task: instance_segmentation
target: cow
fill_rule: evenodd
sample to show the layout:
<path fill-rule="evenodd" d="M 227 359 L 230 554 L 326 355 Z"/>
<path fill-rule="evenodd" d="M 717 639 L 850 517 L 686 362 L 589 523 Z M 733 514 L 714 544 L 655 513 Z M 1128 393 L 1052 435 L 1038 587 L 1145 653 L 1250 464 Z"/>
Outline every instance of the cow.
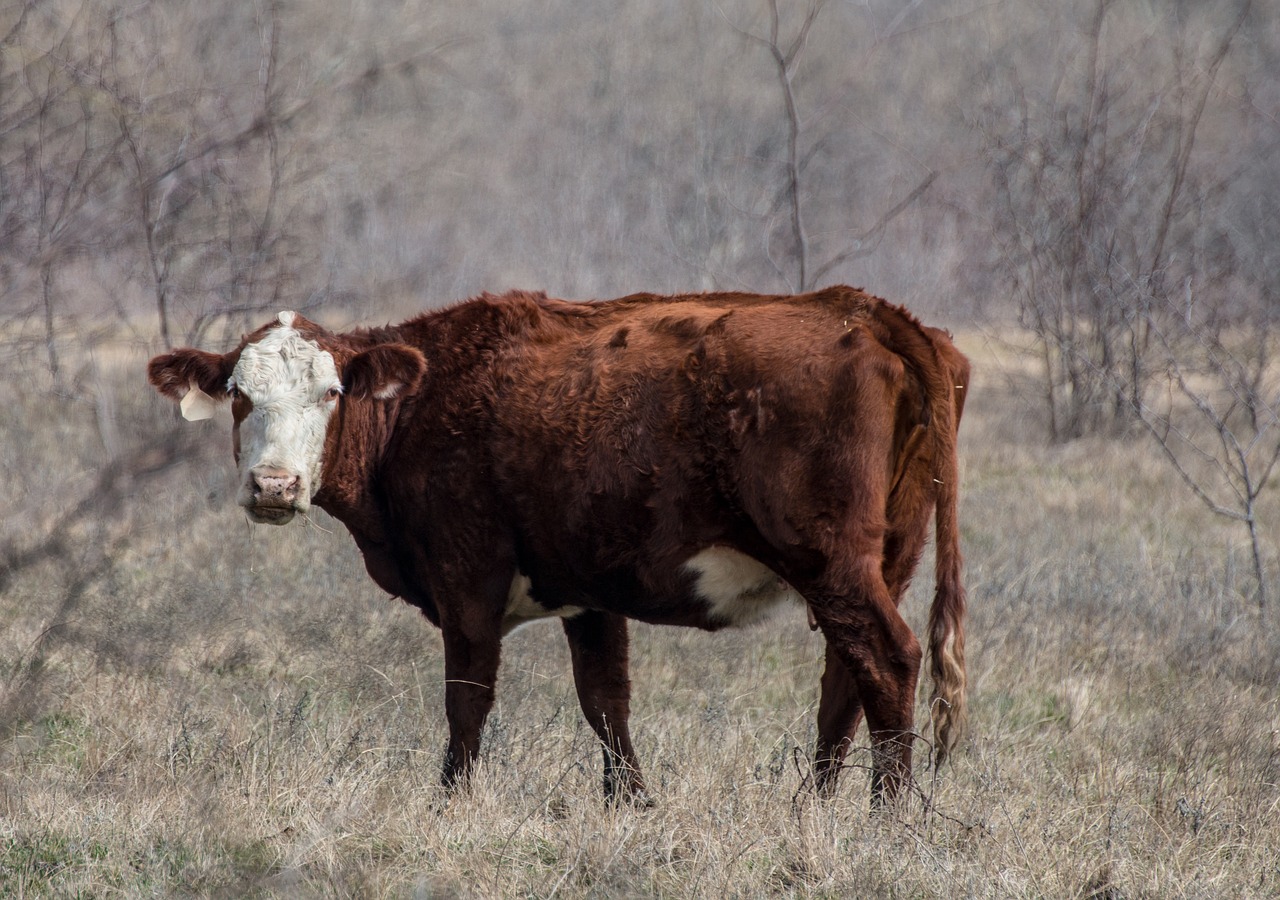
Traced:
<path fill-rule="evenodd" d="M 965 720 L 964 595 L 959 544 L 957 434 L 970 368 L 946 332 L 923 325 L 904 308 L 844 286 L 791 296 L 721 293 L 669 296 L 637 294 L 610 301 L 569 302 L 530 292 L 484 295 L 392 325 L 337 333 L 285 311 L 225 353 L 181 348 L 150 360 L 149 381 L 193 418 L 208 416 L 217 400 L 230 400 L 239 504 L 254 522 L 281 525 L 317 506 L 347 526 L 376 585 L 420 609 L 443 633 L 448 741 L 441 780 L 450 788 L 467 778 L 478 756 L 483 724 L 493 704 L 503 635 L 535 619 L 558 618 L 568 641 L 581 711 L 603 745 L 605 796 L 651 803 L 631 739 L 628 619 L 713 630 L 759 622 L 777 606 L 801 606 L 826 639 L 813 776 L 821 794 L 831 795 L 856 730 L 865 715 L 872 749 L 872 806 L 896 799 L 911 780 L 914 699 L 923 649 L 897 609 L 936 519 L 936 584 L 928 624 L 935 753 L 939 763 L 955 745 Z"/>

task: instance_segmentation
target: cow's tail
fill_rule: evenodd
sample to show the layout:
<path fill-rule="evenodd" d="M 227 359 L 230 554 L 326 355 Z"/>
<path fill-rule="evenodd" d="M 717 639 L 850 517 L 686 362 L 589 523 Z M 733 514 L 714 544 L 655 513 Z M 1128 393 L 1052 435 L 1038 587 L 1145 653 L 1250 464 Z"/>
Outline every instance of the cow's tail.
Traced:
<path fill-rule="evenodd" d="M 966 597 L 962 581 L 962 558 L 959 545 L 958 494 L 959 471 L 957 449 L 958 424 L 968 388 L 969 370 L 967 360 L 939 335 L 933 340 L 938 364 L 932 368 L 937 374 L 929 388 L 929 400 L 934 439 L 934 478 L 936 491 L 936 589 L 929 617 L 929 666 L 934 685 L 930 703 L 935 745 L 935 763 L 942 764 L 961 737 L 966 721 L 966 676 L 964 652 Z"/>

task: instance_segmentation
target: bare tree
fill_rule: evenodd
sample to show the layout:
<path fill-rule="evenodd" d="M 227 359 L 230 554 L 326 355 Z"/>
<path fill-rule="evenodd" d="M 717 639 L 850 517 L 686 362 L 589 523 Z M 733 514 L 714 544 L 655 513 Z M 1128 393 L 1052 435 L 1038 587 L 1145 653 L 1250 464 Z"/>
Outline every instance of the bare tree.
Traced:
<path fill-rule="evenodd" d="M 324 96 L 317 83 L 298 74 L 299 60 L 284 53 L 285 17 L 278 2 L 262 0 L 245 17 L 229 6 L 187 12 L 228 45 L 249 43 L 250 53 L 211 53 L 202 64 L 183 58 L 192 21 L 150 5 L 62 4 L 26 0 L 0 20 L 0 234 L 8 251 L 0 261 L 0 290 L 5 294 L 6 344 L 39 347 L 56 386 L 65 387 L 70 345 L 85 336 L 76 319 L 89 309 L 82 292 L 68 293 L 69 275 L 83 276 L 91 264 L 121 280 L 107 289 L 125 321 L 131 319 L 131 297 L 150 297 L 162 342 L 193 341 L 220 322 L 233 332 L 268 308 L 314 306 L 327 287 L 315 225 L 303 209 L 308 183 L 322 170 L 310 153 L 308 129 L 290 128 Z"/>
<path fill-rule="evenodd" d="M 99 212 L 99 196 L 116 163 L 117 142 L 110 133 L 109 120 L 92 93 L 81 88 L 101 77 L 106 60 L 104 49 L 80 20 L 44 22 L 31 15 L 37 5 L 27 2 L 12 27 L 0 39 L 0 50 L 5 51 L 0 94 L 0 147 L 7 198 L 2 202 L 7 245 L 26 256 L 38 283 L 37 295 L 47 366 L 56 386 L 62 383 L 64 375 L 58 343 L 60 276 L 67 263 L 90 250 L 99 251 L 114 240 L 110 231 L 90 227 Z M 28 55 L 6 52 L 31 46 L 37 51 Z"/>
<path fill-rule="evenodd" d="M 806 134 L 806 124 L 799 111 L 795 82 L 797 71 L 808 44 L 811 31 L 823 11 L 826 0 L 811 0 L 799 25 L 790 39 L 783 38 L 778 0 L 769 0 L 769 29 L 766 36 L 738 28 L 738 32 L 766 49 L 773 63 L 783 100 L 786 122 L 786 155 L 783 165 L 783 183 L 774 208 L 786 209 L 789 226 L 790 256 L 794 265 L 794 277 L 789 277 L 771 252 L 766 253 L 775 270 L 797 292 L 811 290 L 840 265 L 871 252 L 878 237 L 883 234 L 889 223 L 919 199 L 936 179 L 937 173 L 930 170 L 918 185 L 876 218 L 870 226 L 854 229 L 852 235 L 845 238 L 842 249 L 830 254 L 824 262 L 816 266 L 811 262 L 812 244 L 805 222 L 806 193 L 803 186 L 803 175 L 807 165 L 823 144 Z M 907 9 L 894 22 L 900 22 Z M 802 153 L 805 143 L 812 145 Z"/>
<path fill-rule="evenodd" d="M 1122 8 L 1112 0 L 1094 0 L 1079 40 L 1046 86 L 1037 91 L 1028 76 L 1015 73 L 988 111 L 985 140 L 999 207 L 994 225 L 1006 272 L 1042 367 L 1042 389 L 1052 440 L 1137 424 L 1152 438 L 1187 488 L 1216 514 L 1240 523 L 1247 529 L 1258 603 L 1267 602 L 1265 555 L 1257 505 L 1280 456 L 1280 395 L 1270 354 L 1275 345 L 1275 298 L 1280 289 L 1264 227 L 1247 226 L 1250 186 L 1269 184 L 1275 141 L 1263 139 L 1255 125 L 1275 122 L 1224 87 L 1221 80 L 1235 40 L 1251 14 L 1251 0 L 1236 3 L 1225 19 L 1208 18 L 1208 39 L 1198 40 L 1185 17 L 1167 18 L 1167 41 L 1147 36 L 1126 45 L 1109 29 Z M 1195 153 L 1201 141 L 1225 132 L 1246 136 L 1211 155 Z M 1264 210 L 1257 225 L 1276 222 L 1277 210 Z"/>
<path fill-rule="evenodd" d="M 994 224 L 1004 270 L 1017 296 L 1022 323 L 1029 329 L 1042 365 L 1044 397 L 1052 439 L 1061 440 L 1132 421 L 1153 378 L 1150 324 L 1170 307 L 1169 297 L 1195 260 L 1195 246 L 1205 209 L 1216 209 L 1223 183 L 1215 171 L 1198 164 L 1193 154 L 1219 73 L 1250 10 L 1249 0 L 1239 3 L 1204 58 L 1196 56 L 1182 21 L 1174 22 L 1172 60 L 1160 60 L 1160 41 L 1115 48 L 1106 37 L 1116 6 L 1114 0 L 1096 0 L 1076 50 L 1040 92 L 1017 74 L 994 97 L 986 118 L 987 155 L 999 204 Z"/>
<path fill-rule="evenodd" d="M 108 25 L 113 47 L 113 77 L 108 85 L 126 158 L 124 189 L 131 201 L 123 211 L 139 241 L 142 277 L 153 297 L 161 340 L 171 346 L 179 335 L 187 343 L 198 342 L 209 328 L 223 321 L 231 332 L 271 307 L 282 304 L 304 308 L 315 304 L 297 294 L 301 269 L 315 270 L 314 254 L 303 259 L 297 249 L 308 245 L 299 232 L 304 225 L 292 212 L 289 198 L 301 191 L 309 174 L 305 169 L 289 167 L 279 132 L 312 103 L 312 96 L 287 96 L 280 80 L 282 19 L 278 3 L 257 5 L 254 23 L 259 51 L 256 83 L 240 103 L 253 111 L 246 125 L 223 103 L 206 110 L 193 103 L 194 91 L 157 97 L 143 94 L 134 72 L 149 61 L 125 60 L 116 19 Z M 157 58 L 148 64 L 163 67 L 172 61 Z M 181 314 L 173 307 L 178 296 L 183 300 Z"/>
<path fill-rule="evenodd" d="M 812 0 L 800 27 L 785 50 L 780 42 L 778 0 L 770 0 L 770 30 L 767 40 L 761 39 L 769 51 L 775 65 L 785 106 L 787 121 L 787 156 L 785 166 L 785 194 L 789 206 L 792 234 L 795 244 L 793 253 L 796 263 L 796 289 L 803 291 L 808 287 L 809 252 L 808 237 L 805 230 L 801 197 L 801 161 L 799 155 L 801 128 L 793 81 L 794 70 L 807 43 L 809 32 L 825 4 L 825 0 Z"/>

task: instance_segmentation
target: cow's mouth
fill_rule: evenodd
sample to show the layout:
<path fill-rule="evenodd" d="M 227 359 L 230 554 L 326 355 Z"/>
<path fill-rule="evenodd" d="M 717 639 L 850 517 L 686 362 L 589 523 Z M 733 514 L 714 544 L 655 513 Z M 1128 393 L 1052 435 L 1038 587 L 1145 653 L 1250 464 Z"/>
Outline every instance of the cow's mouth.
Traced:
<path fill-rule="evenodd" d="M 289 522 L 296 515 L 296 510 L 292 507 L 263 505 L 245 507 L 247 513 L 251 520 L 257 523 L 264 524 L 283 525 Z"/>

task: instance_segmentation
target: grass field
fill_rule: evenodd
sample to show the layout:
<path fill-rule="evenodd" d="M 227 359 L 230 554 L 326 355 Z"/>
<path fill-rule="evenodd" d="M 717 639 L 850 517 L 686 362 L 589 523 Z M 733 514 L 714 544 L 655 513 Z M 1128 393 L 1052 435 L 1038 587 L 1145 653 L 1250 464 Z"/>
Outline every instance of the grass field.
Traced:
<path fill-rule="evenodd" d="M 633 728 L 657 806 L 642 811 L 601 802 L 598 745 L 578 712 L 564 640 L 555 624 L 529 626 L 509 638 L 481 770 L 469 790 L 450 798 L 437 785 L 444 735 L 441 640 L 427 621 L 373 587 L 345 530 L 321 514 L 283 529 L 249 526 L 233 506 L 227 419 L 185 424 L 144 384 L 142 347 L 100 354 L 71 397 L 26 384 L 0 409 L 0 529 L 9 568 L 0 573 L 0 896 L 717 897 L 1271 897 L 1280 891 L 1280 620 L 1253 606 L 1242 538 L 1207 513 L 1138 437 L 1047 447 L 1020 364 L 975 332 L 960 341 L 978 365 L 962 437 L 964 541 L 969 592 L 970 736 L 945 770 L 919 772 L 921 794 L 890 814 L 869 818 L 863 748 L 832 802 L 804 791 L 823 648 L 800 614 L 763 628 L 719 635 L 635 626 Z M 912 626 L 922 630 L 931 584 L 927 559 L 904 607 Z"/>

